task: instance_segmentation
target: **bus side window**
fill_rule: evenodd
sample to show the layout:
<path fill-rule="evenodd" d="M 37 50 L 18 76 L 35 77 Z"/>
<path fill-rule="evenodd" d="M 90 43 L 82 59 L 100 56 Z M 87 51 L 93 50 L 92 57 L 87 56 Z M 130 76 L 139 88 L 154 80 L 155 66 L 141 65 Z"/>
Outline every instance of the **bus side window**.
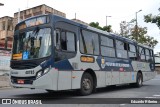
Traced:
<path fill-rule="evenodd" d="M 57 50 L 58 49 L 59 51 L 60 47 L 60 30 L 58 29 L 57 28 L 54 32 L 54 44 Z"/>
<path fill-rule="evenodd" d="M 150 62 L 154 62 L 154 57 L 153 50 L 150 50 L 150 54 L 151 58 L 150 56 Z"/>
<path fill-rule="evenodd" d="M 67 32 L 63 31 L 61 33 L 61 49 L 63 50 L 67 50 L 67 42 L 66 33 Z"/>
<path fill-rule="evenodd" d="M 70 51 L 75 52 L 76 50 L 75 38 L 75 34 L 71 32 L 66 32 L 67 40 L 67 51 Z"/>
<path fill-rule="evenodd" d="M 141 61 L 145 61 L 145 53 L 144 48 L 140 47 L 139 48 L 139 53 L 140 59 Z"/>
<path fill-rule="evenodd" d="M 137 60 L 136 47 L 136 46 L 132 44 L 128 44 L 128 52 L 129 58 L 133 60 Z"/>
<path fill-rule="evenodd" d="M 117 40 L 116 39 L 116 43 L 117 57 L 120 58 L 128 58 L 127 51 L 127 45 L 128 47 L 127 43 Z"/>

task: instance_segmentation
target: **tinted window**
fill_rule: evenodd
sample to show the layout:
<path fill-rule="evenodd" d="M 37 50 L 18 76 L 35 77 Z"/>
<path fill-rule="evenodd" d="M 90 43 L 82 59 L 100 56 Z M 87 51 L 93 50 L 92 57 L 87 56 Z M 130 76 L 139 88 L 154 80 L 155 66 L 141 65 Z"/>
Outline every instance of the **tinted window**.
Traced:
<path fill-rule="evenodd" d="M 137 59 L 136 48 L 134 45 L 130 44 L 128 46 L 128 54 L 130 59 L 135 60 Z"/>
<path fill-rule="evenodd" d="M 109 37 L 101 36 L 101 45 L 112 47 L 114 47 L 113 43 L 113 39 L 107 38 Z"/>
<path fill-rule="evenodd" d="M 145 53 L 144 48 L 140 47 L 139 48 L 139 53 L 140 59 L 141 61 L 145 61 Z"/>
<path fill-rule="evenodd" d="M 57 50 L 62 49 L 60 50 L 71 51 L 76 51 L 75 36 L 75 34 L 71 32 L 63 30 L 56 29 L 58 30 L 55 31 L 54 42 L 56 43 L 54 43 L 56 47 Z"/>
<path fill-rule="evenodd" d="M 98 34 L 84 30 L 82 30 L 82 34 L 80 40 L 80 50 L 82 53 L 91 54 L 99 55 L 99 43 Z"/>
<path fill-rule="evenodd" d="M 76 37 L 75 33 L 61 29 L 56 29 L 54 32 L 54 44 L 56 49 L 55 52 L 54 56 L 55 60 L 55 62 L 60 61 L 66 59 L 72 58 L 75 57 L 76 53 L 75 54 L 76 48 L 76 44 L 75 40 L 76 42 Z"/>
<path fill-rule="evenodd" d="M 101 54 L 104 56 L 115 57 L 115 49 L 113 48 L 102 46 L 101 47 Z"/>
<path fill-rule="evenodd" d="M 76 51 L 75 48 L 75 37 L 74 33 L 68 32 L 66 32 L 67 38 L 67 50 L 70 51 Z"/>
<path fill-rule="evenodd" d="M 121 41 L 116 40 L 116 46 L 117 50 L 116 48 L 117 52 L 117 57 L 122 58 L 128 58 L 127 53 L 127 44 Z"/>
<path fill-rule="evenodd" d="M 104 36 L 100 36 L 101 40 L 101 52 L 102 56 L 115 57 L 115 53 L 114 42 L 113 43 L 114 40 L 110 38 Z"/>

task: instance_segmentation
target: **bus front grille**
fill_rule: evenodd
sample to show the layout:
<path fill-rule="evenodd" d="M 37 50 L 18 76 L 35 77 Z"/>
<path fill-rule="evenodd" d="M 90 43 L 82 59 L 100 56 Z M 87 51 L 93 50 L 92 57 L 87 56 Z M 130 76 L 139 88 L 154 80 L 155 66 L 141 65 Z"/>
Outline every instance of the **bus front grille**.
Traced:
<path fill-rule="evenodd" d="M 11 68 L 14 69 L 20 70 L 27 69 L 32 69 L 38 66 L 38 64 L 32 63 L 13 63 L 15 64 L 11 63 Z"/>
<path fill-rule="evenodd" d="M 32 84 L 33 82 L 36 78 L 35 76 L 31 77 L 17 77 L 11 76 L 11 82 L 14 84 Z M 19 80 L 23 81 L 23 83 L 19 83 L 18 81 L 21 81 Z"/>

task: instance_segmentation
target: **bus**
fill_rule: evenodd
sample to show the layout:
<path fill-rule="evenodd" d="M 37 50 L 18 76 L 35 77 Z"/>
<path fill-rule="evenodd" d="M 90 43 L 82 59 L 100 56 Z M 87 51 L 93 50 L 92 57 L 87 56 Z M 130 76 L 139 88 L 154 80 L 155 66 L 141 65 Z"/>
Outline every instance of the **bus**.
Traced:
<path fill-rule="evenodd" d="M 150 80 L 155 77 L 155 67 L 153 50 L 151 47 L 143 45 L 131 40 L 125 38 L 121 36 L 97 29 L 87 25 L 83 24 L 52 14 L 45 15 L 35 16 L 22 21 L 16 25 L 14 33 L 13 47 L 12 51 L 10 79 L 11 79 L 11 85 L 14 87 L 18 87 L 34 89 L 43 89 L 49 92 L 63 90 L 77 90 L 82 95 L 88 95 L 95 91 L 97 87 L 98 88 L 104 87 L 112 85 L 129 84 L 137 87 L 141 87 L 144 81 Z"/>

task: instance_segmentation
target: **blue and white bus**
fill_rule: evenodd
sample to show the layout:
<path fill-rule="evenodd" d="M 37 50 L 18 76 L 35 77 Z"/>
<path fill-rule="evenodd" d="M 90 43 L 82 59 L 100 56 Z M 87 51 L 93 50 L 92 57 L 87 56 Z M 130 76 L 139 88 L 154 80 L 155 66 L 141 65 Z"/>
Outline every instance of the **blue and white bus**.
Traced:
<path fill-rule="evenodd" d="M 78 23 L 59 16 L 54 15 L 50 15 L 46 15 L 36 16 L 25 20 L 17 24 L 15 28 L 14 35 L 14 40 L 12 52 L 11 67 L 11 85 L 14 87 L 21 87 L 35 89 L 43 89 L 49 92 L 53 91 L 66 90 L 79 90 L 81 95 L 88 95 L 92 93 L 96 88 L 110 86 L 110 85 L 129 84 L 133 85 L 137 87 L 141 87 L 143 82 L 151 79 L 155 77 L 155 72 L 153 48 L 139 44 L 134 41 L 127 39 L 117 35 L 108 33 L 89 26 Z"/>

